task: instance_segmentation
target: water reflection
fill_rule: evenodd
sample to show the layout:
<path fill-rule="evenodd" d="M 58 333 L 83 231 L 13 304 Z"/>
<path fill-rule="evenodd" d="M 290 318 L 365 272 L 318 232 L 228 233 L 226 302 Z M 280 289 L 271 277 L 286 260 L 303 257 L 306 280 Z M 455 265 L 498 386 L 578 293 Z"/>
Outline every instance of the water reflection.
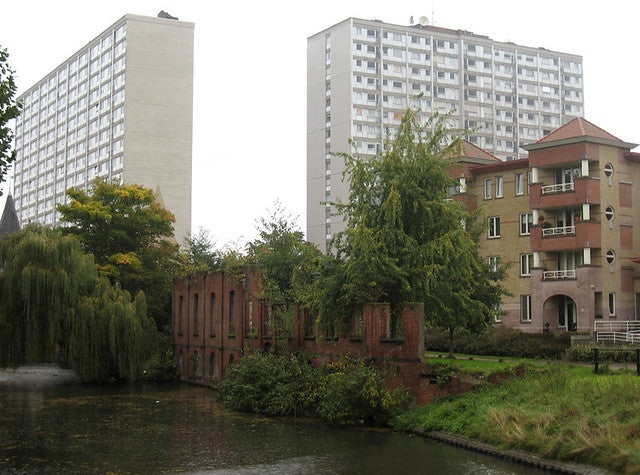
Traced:
<path fill-rule="evenodd" d="M 0 388 L 0 471 L 4 473 L 90 473 L 296 474 L 368 474 L 372 473 L 487 474 L 522 474 L 536 473 L 532 469 L 419 437 L 379 430 L 344 430 L 301 420 L 279 420 L 234 413 L 218 405 L 210 389 L 180 385 L 172 387 L 152 386 L 118 387 L 86 387 Z"/>

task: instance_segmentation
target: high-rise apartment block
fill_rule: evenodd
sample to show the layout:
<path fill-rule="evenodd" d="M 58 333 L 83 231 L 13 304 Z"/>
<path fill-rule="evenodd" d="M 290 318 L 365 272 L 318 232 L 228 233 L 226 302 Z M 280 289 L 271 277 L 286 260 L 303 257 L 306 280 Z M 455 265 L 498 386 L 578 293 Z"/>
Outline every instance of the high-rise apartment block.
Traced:
<path fill-rule="evenodd" d="M 14 195 L 16 209 L 21 223 L 39 222 L 50 226 L 59 221 L 56 205 L 66 201 L 65 191 L 71 187 L 87 189 L 96 177 L 128 184 L 138 184 L 155 190 L 159 200 L 175 217 L 175 236 L 179 243 L 190 230 L 191 218 L 193 76 L 193 53 L 194 23 L 177 20 L 161 12 L 158 18 L 133 15 L 125 15 L 79 50 L 19 97 L 23 105 L 23 113 L 16 122 L 15 145 L 17 156 L 14 168 Z"/>
<path fill-rule="evenodd" d="M 345 202 L 348 198 L 348 180 L 343 180 L 344 162 L 331 152 L 352 152 L 362 155 L 379 153 L 387 129 L 393 131 L 408 107 L 416 108 L 426 118 L 434 113 L 451 114 L 451 126 L 467 130 L 465 139 L 505 161 L 526 158 L 526 152 L 520 147 L 535 141 L 574 118 L 584 116 L 582 57 L 576 55 L 496 41 L 470 32 L 430 26 L 424 21 L 410 27 L 350 18 L 308 38 L 307 105 L 307 239 L 325 250 L 331 235 L 345 228 L 344 223 L 327 202 Z M 354 140 L 355 151 L 348 142 Z"/>

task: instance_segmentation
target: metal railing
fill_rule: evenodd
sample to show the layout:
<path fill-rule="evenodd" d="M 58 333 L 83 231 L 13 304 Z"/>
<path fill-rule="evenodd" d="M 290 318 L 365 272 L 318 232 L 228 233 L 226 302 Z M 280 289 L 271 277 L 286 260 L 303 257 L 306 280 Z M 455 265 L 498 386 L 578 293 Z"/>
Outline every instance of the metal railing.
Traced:
<path fill-rule="evenodd" d="M 576 279 L 576 269 L 571 270 L 567 270 L 545 271 L 543 273 L 543 280 L 557 280 Z"/>
<path fill-rule="evenodd" d="M 559 184 L 542 186 L 541 189 L 541 193 L 544 194 L 559 193 L 561 192 L 574 191 L 574 183 L 572 182 L 570 183 L 563 183 Z"/>
<path fill-rule="evenodd" d="M 594 334 L 595 332 L 597 342 L 604 342 L 623 343 L 640 344 L 640 321 L 600 321 L 596 320 L 594 323 Z"/>
<path fill-rule="evenodd" d="M 543 237 L 571 235 L 575 234 L 575 226 L 563 226 L 560 227 L 543 228 L 542 233 Z"/>

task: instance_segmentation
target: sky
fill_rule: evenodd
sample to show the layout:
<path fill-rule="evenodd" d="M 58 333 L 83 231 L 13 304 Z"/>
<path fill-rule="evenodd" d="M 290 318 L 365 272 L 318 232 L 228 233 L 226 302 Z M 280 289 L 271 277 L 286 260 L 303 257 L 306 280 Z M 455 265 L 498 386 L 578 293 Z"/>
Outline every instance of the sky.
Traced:
<path fill-rule="evenodd" d="M 436 26 L 470 31 L 499 40 L 583 56 L 586 119 L 624 141 L 640 144 L 640 129 L 634 113 L 640 110 L 640 96 L 636 84 L 640 75 L 640 43 L 636 33 L 640 3 L 623 0 L 596 2 L 589 0 L 538 0 L 529 2 L 508 0 L 459 0 L 385 1 L 373 0 L 267 1 L 143 0 L 92 2 L 85 0 L 24 0 L 3 2 L 0 47 L 9 50 L 9 64 L 14 71 L 19 95 L 30 87 L 126 13 L 154 16 L 161 10 L 195 24 L 192 216 L 192 231 L 208 230 L 219 249 L 228 246 L 237 248 L 257 237 L 257 223 L 279 203 L 305 232 L 306 223 L 306 38 L 350 17 L 379 20 L 404 26 L 424 15 Z M 5 196 L 0 197 L 0 211 L 4 206 L 7 186 L 4 182 Z"/>

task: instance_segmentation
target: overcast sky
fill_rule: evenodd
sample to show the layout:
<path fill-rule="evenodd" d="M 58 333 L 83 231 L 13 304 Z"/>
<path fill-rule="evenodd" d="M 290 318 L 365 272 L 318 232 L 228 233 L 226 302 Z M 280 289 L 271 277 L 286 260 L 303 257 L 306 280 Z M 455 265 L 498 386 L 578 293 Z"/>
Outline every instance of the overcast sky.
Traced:
<path fill-rule="evenodd" d="M 161 10 L 195 24 L 192 230 L 209 229 L 220 248 L 227 243 L 242 243 L 256 237 L 256 221 L 278 200 L 297 219 L 301 231 L 306 229 L 306 38 L 349 17 L 378 20 L 407 26 L 411 17 L 427 16 L 436 26 L 468 30 L 496 40 L 581 55 L 584 65 L 585 118 L 626 142 L 640 143 L 640 130 L 636 116 L 640 107 L 637 23 L 640 4 L 626 0 L 595 2 L 588 0 L 538 0 L 529 2 L 509 0 L 452 0 L 392 1 L 388 0 L 254 1 L 161 0 L 49 1 L 16 0 L 3 3 L 0 46 L 8 49 L 10 66 L 15 70 L 19 95 L 126 13 L 154 16 Z"/>

